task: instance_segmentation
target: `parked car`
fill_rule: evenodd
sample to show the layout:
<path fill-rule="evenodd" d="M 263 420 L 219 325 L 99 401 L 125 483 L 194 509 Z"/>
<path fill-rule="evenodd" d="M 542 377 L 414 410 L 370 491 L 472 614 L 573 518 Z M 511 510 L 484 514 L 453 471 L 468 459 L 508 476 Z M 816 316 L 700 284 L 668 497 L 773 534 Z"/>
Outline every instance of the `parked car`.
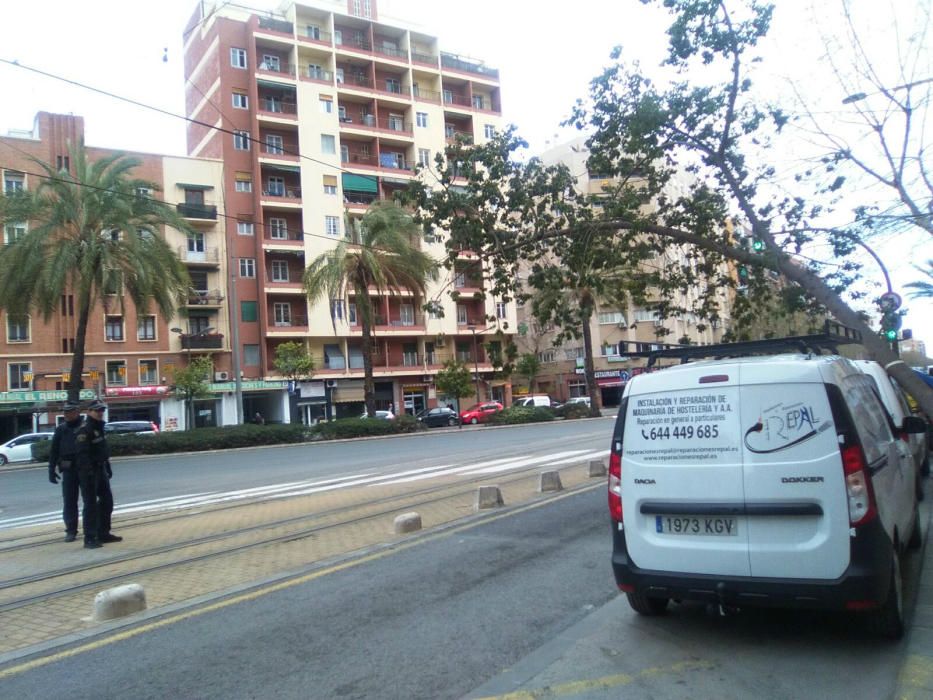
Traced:
<path fill-rule="evenodd" d="M 728 608 L 748 606 L 799 607 L 860 611 L 876 633 L 895 639 L 903 634 L 902 552 L 922 545 L 910 449 L 891 426 L 871 381 L 849 361 L 841 357 L 795 354 L 697 362 L 639 375 L 627 384 L 612 437 L 609 476 L 609 504 L 613 536 L 612 564 L 616 581 L 634 610 L 643 615 L 663 614 L 671 599 L 703 601 Z M 898 430 L 910 434 L 924 430 L 921 419 L 907 416 Z"/>
<path fill-rule="evenodd" d="M 384 420 L 394 420 L 395 416 L 393 412 L 388 410 L 376 410 L 374 417 L 375 419 Z M 367 412 L 364 412 L 360 417 L 364 419 L 369 417 Z"/>
<path fill-rule="evenodd" d="M 490 417 L 503 410 L 503 405 L 498 402 L 485 402 L 473 406 L 461 412 L 460 415 L 461 422 L 473 424 L 482 423 L 488 421 Z"/>
<path fill-rule="evenodd" d="M 428 427 L 453 426 L 457 425 L 459 421 L 459 417 L 455 411 L 446 407 L 434 407 L 436 408 L 425 409 L 416 415 L 417 420 Z"/>
<path fill-rule="evenodd" d="M 529 395 L 515 400 L 512 405 L 514 407 L 542 407 L 557 408 L 560 404 L 552 399 L 547 395 Z"/>
<path fill-rule="evenodd" d="M 104 429 L 106 434 L 127 434 L 131 433 L 145 435 L 154 435 L 159 433 L 159 428 L 157 424 L 151 421 L 115 421 L 105 423 Z"/>
<path fill-rule="evenodd" d="M 567 400 L 564 405 L 577 404 L 583 404 L 588 407 L 591 407 L 591 400 L 589 396 L 581 396 L 577 397 L 573 397 Z"/>
<path fill-rule="evenodd" d="M 52 432 L 26 433 L 10 440 L 0 446 L 0 466 L 10 463 L 17 462 L 27 462 L 33 460 L 31 447 L 34 443 L 45 440 L 49 440 L 53 436 Z"/>
<path fill-rule="evenodd" d="M 878 391 L 882 402 L 890 417 L 896 431 L 900 433 L 904 418 L 912 414 L 904 394 L 897 382 L 889 375 L 879 363 L 872 361 L 860 360 L 853 362 L 859 370 L 871 377 Z M 928 462 L 929 456 L 927 436 L 923 434 L 911 434 L 905 436 L 909 445 L 917 469 L 916 477 L 918 497 L 922 499 L 923 493 L 922 478 L 924 473 L 929 473 Z"/>

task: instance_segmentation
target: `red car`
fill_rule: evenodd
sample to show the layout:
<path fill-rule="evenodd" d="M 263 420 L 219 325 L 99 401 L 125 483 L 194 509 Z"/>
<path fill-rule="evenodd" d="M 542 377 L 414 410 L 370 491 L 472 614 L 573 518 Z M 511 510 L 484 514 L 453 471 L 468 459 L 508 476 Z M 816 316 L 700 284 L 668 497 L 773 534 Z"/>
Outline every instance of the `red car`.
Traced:
<path fill-rule="evenodd" d="M 467 423 L 474 424 L 487 422 L 490 417 L 503 410 L 503 404 L 496 402 L 485 402 L 473 406 L 461 412 L 460 415 L 461 423 Z"/>

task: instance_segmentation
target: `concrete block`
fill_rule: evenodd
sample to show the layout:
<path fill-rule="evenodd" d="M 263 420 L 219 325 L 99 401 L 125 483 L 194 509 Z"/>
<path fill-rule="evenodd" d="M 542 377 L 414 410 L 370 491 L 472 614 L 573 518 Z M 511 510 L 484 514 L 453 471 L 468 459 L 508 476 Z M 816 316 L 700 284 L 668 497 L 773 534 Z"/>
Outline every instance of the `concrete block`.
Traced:
<path fill-rule="evenodd" d="M 94 621 L 104 621 L 122 617 L 147 609 L 145 592 L 142 586 L 138 584 L 127 584 L 99 592 L 95 597 L 93 617 Z"/>
<path fill-rule="evenodd" d="M 492 508 L 505 505 L 499 487 L 495 485 L 487 485 L 485 486 L 479 486 L 476 493 L 476 497 L 474 505 L 474 510 L 478 510 Z"/>
<path fill-rule="evenodd" d="M 416 512 L 409 512 L 397 516 L 394 520 L 394 531 L 397 535 L 416 531 L 422 529 L 422 520 L 420 514 Z"/>
<path fill-rule="evenodd" d="M 603 477 L 607 475 L 607 469 L 604 460 L 591 460 L 589 463 L 589 467 L 588 476 L 592 478 L 595 477 Z"/>
<path fill-rule="evenodd" d="M 558 491 L 562 490 L 562 484 L 559 471 L 555 470 L 546 471 L 539 474 L 539 482 L 538 491 L 541 492 Z"/>

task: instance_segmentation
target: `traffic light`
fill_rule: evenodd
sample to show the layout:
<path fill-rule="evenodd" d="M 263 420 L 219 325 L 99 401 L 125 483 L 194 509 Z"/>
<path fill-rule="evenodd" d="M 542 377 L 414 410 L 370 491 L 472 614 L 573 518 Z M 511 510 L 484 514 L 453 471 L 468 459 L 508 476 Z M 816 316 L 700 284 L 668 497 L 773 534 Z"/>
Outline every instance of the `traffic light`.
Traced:
<path fill-rule="evenodd" d="M 764 250 L 765 246 L 764 241 L 759 239 L 755 239 L 752 244 L 752 247 L 755 252 L 760 252 Z"/>
<path fill-rule="evenodd" d="M 881 326 L 881 333 L 885 339 L 892 342 L 897 340 L 898 334 L 902 321 L 901 315 L 897 311 L 891 310 L 885 310 L 882 315 Z"/>
<path fill-rule="evenodd" d="M 748 268 L 743 265 L 738 267 L 738 275 L 743 281 L 747 279 L 749 275 Z"/>

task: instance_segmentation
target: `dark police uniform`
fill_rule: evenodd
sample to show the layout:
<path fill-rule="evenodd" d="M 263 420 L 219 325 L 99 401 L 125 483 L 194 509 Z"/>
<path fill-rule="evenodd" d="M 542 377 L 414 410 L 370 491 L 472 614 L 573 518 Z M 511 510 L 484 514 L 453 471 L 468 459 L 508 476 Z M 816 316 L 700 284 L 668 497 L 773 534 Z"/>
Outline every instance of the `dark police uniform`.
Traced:
<path fill-rule="evenodd" d="M 76 466 L 77 448 L 77 435 L 82 425 L 82 419 L 76 403 L 65 403 L 64 412 L 76 412 L 74 418 L 63 422 L 57 426 L 52 439 L 49 460 L 49 479 L 53 484 L 58 482 L 57 469 L 61 474 L 63 501 L 63 516 L 66 532 L 66 541 L 70 542 L 76 539 L 78 524 L 78 511 L 77 507 L 80 485 Z M 96 493 L 88 492 L 84 500 L 88 497 L 96 498 Z"/>
<path fill-rule="evenodd" d="M 93 414 L 106 410 L 106 405 L 99 401 L 94 401 L 89 406 L 85 421 L 77 435 L 78 450 L 77 455 L 78 474 L 83 488 L 85 483 L 93 487 L 93 492 L 96 496 L 93 508 L 88 508 L 85 500 L 85 548 L 97 548 L 105 541 L 120 541 L 109 534 L 110 522 L 113 506 L 113 499 L 109 484 L 110 468 L 109 460 L 110 452 L 104 429 L 104 422 L 100 417 L 102 413 Z M 93 528 L 87 516 L 93 511 Z"/>

